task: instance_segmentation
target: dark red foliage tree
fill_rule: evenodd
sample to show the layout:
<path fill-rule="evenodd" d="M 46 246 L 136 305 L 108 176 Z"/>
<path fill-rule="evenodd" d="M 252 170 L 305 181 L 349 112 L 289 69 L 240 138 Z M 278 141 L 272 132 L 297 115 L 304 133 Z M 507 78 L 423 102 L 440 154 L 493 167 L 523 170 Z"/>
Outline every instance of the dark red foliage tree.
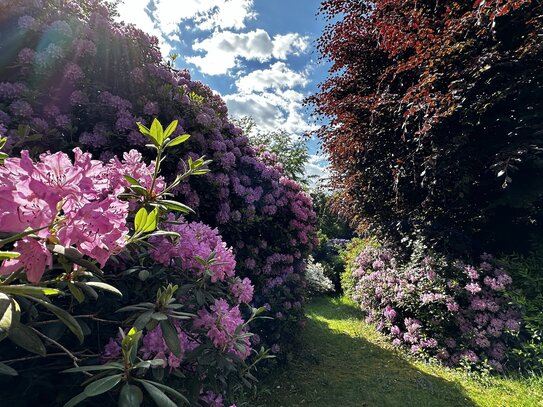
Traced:
<path fill-rule="evenodd" d="M 318 114 L 327 118 L 330 123 L 316 131 L 331 158 L 334 184 L 340 186 L 342 196 L 337 205 L 356 222 L 399 242 L 421 237 L 442 251 L 462 253 L 466 250 L 495 250 L 525 248 L 527 240 L 543 229 L 543 158 L 540 154 L 543 143 L 543 2 L 534 0 L 488 0 L 466 1 L 436 0 L 325 0 L 320 9 L 330 22 L 318 42 L 322 57 L 333 62 L 329 78 L 322 84 L 320 92 L 308 99 Z"/>

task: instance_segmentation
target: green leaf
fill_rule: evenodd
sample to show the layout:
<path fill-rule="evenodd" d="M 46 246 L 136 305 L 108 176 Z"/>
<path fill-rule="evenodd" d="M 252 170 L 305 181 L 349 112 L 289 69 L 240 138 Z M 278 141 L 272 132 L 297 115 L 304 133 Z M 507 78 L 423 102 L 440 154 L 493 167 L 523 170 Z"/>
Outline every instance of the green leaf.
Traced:
<path fill-rule="evenodd" d="M 179 233 L 176 232 L 159 230 L 152 233 L 149 237 L 154 236 L 167 236 L 175 238 L 179 238 L 180 237 Z"/>
<path fill-rule="evenodd" d="M 137 122 L 137 125 L 140 132 L 145 135 L 148 136 L 150 135 L 150 131 L 146 126 L 139 122 Z"/>
<path fill-rule="evenodd" d="M 150 382 L 144 381 L 140 381 L 155 403 L 159 407 L 177 407 L 177 405 L 163 393 L 160 389 Z"/>
<path fill-rule="evenodd" d="M 84 400 L 88 398 L 88 396 L 86 396 L 84 392 L 82 393 L 81 393 L 69 400 L 64 406 L 65 407 L 73 407 L 75 406 Z"/>
<path fill-rule="evenodd" d="M 20 253 L 16 252 L 6 251 L 0 251 L 0 260 L 11 259 L 12 259 L 16 258 L 20 256 Z"/>
<path fill-rule="evenodd" d="M 6 295 L 0 292 L 0 342 L 7 337 L 13 320 L 13 310 L 14 312 L 13 306 L 12 299 Z"/>
<path fill-rule="evenodd" d="M 167 320 L 168 318 L 169 317 L 165 314 L 161 312 L 154 312 L 151 317 L 153 319 L 158 321 Z"/>
<path fill-rule="evenodd" d="M 49 295 L 47 296 L 57 295 L 62 293 L 60 290 L 46 287 L 41 287 L 25 285 L 11 285 L 7 286 L 0 286 L 0 292 L 2 293 L 14 295 L 24 295 L 28 296 L 41 295 Z"/>
<path fill-rule="evenodd" d="M 123 370 L 123 366 L 121 364 L 117 363 L 107 363 L 109 364 L 101 365 L 96 365 L 76 367 L 72 368 L 62 371 L 62 373 L 72 373 L 83 372 L 100 371 L 104 371 L 111 370 L 122 371 Z"/>
<path fill-rule="evenodd" d="M 8 338 L 17 345 L 23 348 L 28 351 L 42 356 L 46 356 L 46 350 L 44 345 L 42 341 L 36 333 L 30 328 L 20 323 L 11 327 Z"/>
<path fill-rule="evenodd" d="M 167 147 L 172 147 L 180 144 L 186 141 L 190 138 L 190 136 L 189 134 L 185 134 L 177 137 L 170 142 L 168 143 Z"/>
<path fill-rule="evenodd" d="M 34 229 L 29 229 L 25 231 L 11 236 L 4 239 L 0 240 L 0 247 L 1 247 L 6 244 L 14 242 L 18 240 L 23 239 L 22 238 L 35 233 L 43 229 L 47 229 L 50 225 L 49 225 Z"/>
<path fill-rule="evenodd" d="M 81 344 L 84 338 L 83 332 L 79 324 L 75 318 L 66 311 L 52 304 L 37 298 L 32 297 L 31 299 L 37 302 L 45 307 L 57 316 L 79 340 Z"/>
<path fill-rule="evenodd" d="M 155 308 L 155 304 L 147 303 L 149 304 L 143 305 L 141 304 L 123 307 L 115 311 L 116 312 L 126 312 L 139 311 L 143 311 Z"/>
<path fill-rule="evenodd" d="M 178 125 L 178 120 L 175 120 L 171 122 L 164 132 L 164 139 L 166 139 L 171 136 L 177 127 Z"/>
<path fill-rule="evenodd" d="M 79 303 L 83 303 L 85 299 L 85 295 L 81 289 L 74 284 L 68 281 L 67 285 L 69 290 L 74 297 Z"/>
<path fill-rule="evenodd" d="M 78 264 L 92 272 L 99 275 L 103 275 L 103 271 L 93 263 L 83 258 L 83 254 L 75 248 L 71 247 L 65 247 L 61 245 L 47 245 L 47 247 L 51 252 L 63 255 L 69 260 L 74 263 Z"/>
<path fill-rule="evenodd" d="M 164 138 L 164 133 L 162 125 L 159 121 L 155 118 L 152 123 L 150 130 L 150 134 L 157 142 L 159 147 L 163 144 Z"/>
<path fill-rule="evenodd" d="M 165 393 L 167 393 L 179 399 L 184 401 L 186 404 L 190 404 L 187 398 L 180 393 L 174 389 L 166 385 L 157 382 L 153 382 L 148 380 L 142 379 L 136 379 L 137 381 L 142 383 L 143 385 L 147 384 L 155 387 L 161 390 Z"/>
<path fill-rule="evenodd" d="M 0 375 L 18 376 L 16 375 L 18 375 L 17 371 L 9 366 L 3 363 L 0 363 Z"/>
<path fill-rule="evenodd" d="M 137 195 L 146 197 L 149 196 L 149 193 L 147 189 L 140 185 L 131 185 L 130 188 L 131 190 L 137 194 Z"/>
<path fill-rule="evenodd" d="M 156 229 L 158 221 L 158 209 L 154 208 L 151 212 L 147 212 L 147 210 L 142 207 L 137 213 L 135 219 L 135 228 L 137 232 L 145 233 L 154 231 Z"/>
<path fill-rule="evenodd" d="M 186 205 L 176 201 L 170 200 L 161 200 L 160 203 L 170 210 L 178 211 L 184 213 L 195 213 L 193 209 Z"/>
<path fill-rule="evenodd" d="M 114 388 L 121 380 L 123 376 L 122 374 L 115 374 L 117 375 L 108 376 L 95 381 L 89 384 L 85 389 L 83 393 L 88 397 L 91 397 L 102 394 Z"/>
<path fill-rule="evenodd" d="M 180 357 L 181 355 L 181 350 L 180 341 L 178 336 L 177 331 L 169 319 L 160 321 L 160 325 L 164 339 L 169 349 L 175 356 Z"/>
<path fill-rule="evenodd" d="M 130 184 L 131 185 L 136 185 L 141 186 L 141 184 L 134 178 L 128 175 L 123 175 L 123 176 Z"/>
<path fill-rule="evenodd" d="M 100 282 L 86 282 L 85 284 L 89 286 L 110 292 L 121 297 L 123 296 L 121 292 L 116 288 L 113 286 L 106 283 Z"/>
<path fill-rule="evenodd" d="M 147 325 L 151 319 L 153 314 L 154 314 L 154 311 L 150 310 L 143 313 L 134 321 L 134 326 L 139 330 L 143 330 Z"/>
<path fill-rule="evenodd" d="M 141 390 L 138 386 L 126 384 L 122 387 L 118 401 L 118 407 L 139 407 L 143 400 L 143 394 Z"/>
<path fill-rule="evenodd" d="M 134 221 L 134 224 L 136 232 L 138 232 L 142 230 L 144 226 L 148 216 L 148 214 L 147 210 L 143 207 L 141 208 L 140 208 L 136 214 Z"/>

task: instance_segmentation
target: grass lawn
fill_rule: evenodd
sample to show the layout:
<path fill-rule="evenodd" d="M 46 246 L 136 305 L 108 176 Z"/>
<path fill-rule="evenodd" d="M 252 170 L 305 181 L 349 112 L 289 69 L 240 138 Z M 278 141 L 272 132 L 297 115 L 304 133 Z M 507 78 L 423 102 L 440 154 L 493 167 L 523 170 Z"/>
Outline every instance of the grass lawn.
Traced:
<path fill-rule="evenodd" d="M 372 327 L 364 323 L 360 312 L 355 305 L 345 298 L 317 298 L 307 306 L 308 323 L 303 338 L 306 347 L 298 358 L 293 361 L 289 369 L 269 377 L 262 383 L 258 398 L 250 405 L 266 407 L 294 407 L 298 406 L 327 407 L 388 407 L 462 406 L 517 407 L 530 407 L 543 406 L 543 378 L 482 378 L 432 364 L 413 360 L 397 351 Z"/>

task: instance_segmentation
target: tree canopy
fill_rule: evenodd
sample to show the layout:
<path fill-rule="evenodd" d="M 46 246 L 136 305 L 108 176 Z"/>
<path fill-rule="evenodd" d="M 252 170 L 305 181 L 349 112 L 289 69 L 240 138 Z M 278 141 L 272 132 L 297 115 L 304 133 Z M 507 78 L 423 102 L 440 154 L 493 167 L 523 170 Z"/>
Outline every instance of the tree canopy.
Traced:
<path fill-rule="evenodd" d="M 324 116 L 331 122 L 316 131 L 331 159 L 332 183 L 341 189 L 340 209 L 362 226 L 378 232 L 397 242 L 407 242 L 418 236 L 447 252 L 486 249 L 501 250 L 507 242 L 509 250 L 521 248 L 540 230 L 543 219 L 543 162 L 541 152 L 543 131 L 542 6 L 541 1 L 521 0 L 446 1 L 380 0 L 325 0 L 320 8 L 329 23 L 318 43 L 323 58 L 332 62 L 329 78 L 321 86 L 320 92 L 308 99 L 318 114 Z M 513 234 L 516 244 L 510 245 Z"/>

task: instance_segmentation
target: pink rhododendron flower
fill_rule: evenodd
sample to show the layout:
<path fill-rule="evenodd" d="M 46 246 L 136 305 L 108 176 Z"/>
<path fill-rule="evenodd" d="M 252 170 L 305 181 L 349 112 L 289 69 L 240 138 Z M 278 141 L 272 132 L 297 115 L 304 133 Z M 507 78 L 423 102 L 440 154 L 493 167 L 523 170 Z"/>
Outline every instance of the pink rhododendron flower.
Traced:
<path fill-rule="evenodd" d="M 36 233 L 40 238 L 47 238 L 51 232 L 48 227 L 58 218 L 55 237 L 63 247 L 74 246 L 83 253 L 95 259 L 103 266 L 110 256 L 123 248 L 128 230 L 126 223 L 128 212 L 128 203 L 118 200 L 116 196 L 124 187 L 108 180 L 102 162 L 92 159 L 91 155 L 75 148 L 73 163 L 65 153 L 46 153 L 41 155 L 39 161 L 35 163 L 30 159 L 27 151 L 22 151 L 21 158 L 10 158 L 5 161 L 5 165 L 0 167 L 0 232 L 20 233 L 29 228 L 35 229 L 44 228 Z M 51 258 L 43 243 L 27 238 L 20 245 L 32 245 L 38 254 L 31 263 L 24 257 L 3 262 L 3 272 L 11 271 L 17 262 L 25 263 L 25 269 L 30 281 L 37 282 L 43 274 L 46 266 L 51 264 Z"/>
<path fill-rule="evenodd" d="M 153 259 L 163 264 L 168 265 L 175 259 L 181 260 L 183 269 L 195 271 L 199 275 L 203 275 L 204 271 L 204 266 L 197 260 L 195 256 L 206 259 L 214 252 L 216 262 L 209 267 L 212 272 L 211 282 L 223 281 L 228 277 L 234 277 L 236 262 L 231 249 L 226 247 L 226 245 L 221 239 L 217 229 L 213 229 L 202 223 L 192 222 L 187 224 L 181 216 L 178 220 L 179 224 L 168 224 L 166 229 L 179 233 L 181 237 L 177 243 L 173 244 L 167 239 L 160 237 L 150 241 L 157 248 L 150 253 Z"/>
<path fill-rule="evenodd" d="M 46 247 L 44 243 L 29 237 L 25 237 L 25 238 L 16 242 L 14 246 L 14 250 L 20 253 L 20 257 L 13 259 L 5 260 L 0 267 L 0 274 L 5 275 L 15 272 L 22 268 L 23 268 L 26 273 L 28 281 L 34 283 L 39 282 L 46 269 L 52 267 L 52 255 Z"/>
<path fill-rule="evenodd" d="M 197 329 L 203 329 L 207 330 L 207 335 L 212 341 L 215 347 L 232 352 L 245 359 L 250 353 L 251 348 L 249 338 L 245 338 L 237 341 L 238 345 L 242 342 L 243 351 L 235 346 L 235 331 L 244 321 L 242 317 L 238 306 L 232 307 L 223 299 L 217 299 L 211 307 L 209 311 L 205 309 L 198 311 L 198 317 L 194 320 L 193 327 Z"/>

